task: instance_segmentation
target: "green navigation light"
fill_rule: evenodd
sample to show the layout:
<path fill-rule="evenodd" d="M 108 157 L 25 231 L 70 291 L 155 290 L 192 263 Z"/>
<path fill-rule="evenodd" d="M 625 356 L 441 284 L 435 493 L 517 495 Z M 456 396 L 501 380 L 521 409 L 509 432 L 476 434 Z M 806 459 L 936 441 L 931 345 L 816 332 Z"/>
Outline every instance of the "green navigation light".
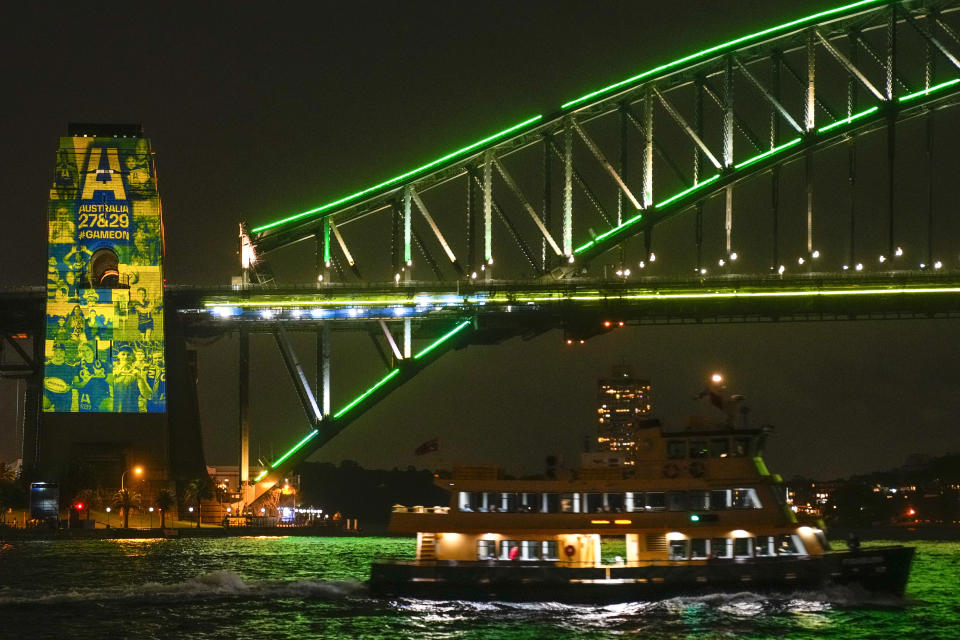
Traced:
<path fill-rule="evenodd" d="M 542 119 L 542 115 L 537 115 L 448 154 L 412 170 L 368 188 L 318 207 L 251 229 L 251 233 L 257 233 L 293 221 L 303 218 L 312 214 L 321 213 L 402 181 L 457 157 L 467 153 L 525 127 L 535 123 Z"/>
<path fill-rule="evenodd" d="M 690 517 L 690 521 L 693 522 L 699 522 L 701 518 L 698 514 L 691 514 Z"/>
<path fill-rule="evenodd" d="M 701 188 L 714 182 L 720 178 L 720 173 L 713 176 L 678 193 L 655 205 L 656 208 L 659 209 Z"/>
<path fill-rule="evenodd" d="M 400 369 L 394 369 L 373 386 L 348 404 L 333 415 L 334 420 L 340 417 L 386 383 L 395 376 L 400 373 Z"/>
<path fill-rule="evenodd" d="M 833 129 L 850 123 L 878 111 L 879 107 L 875 106 L 858 113 L 819 128 L 817 133 L 823 133 Z"/>
<path fill-rule="evenodd" d="M 472 322 L 468 320 L 462 322 L 430 345 L 415 355 L 414 360 L 419 359 L 427 354 L 467 326 Z"/>
<path fill-rule="evenodd" d="M 960 79 L 952 79 L 926 89 L 899 97 L 900 102 L 906 102 L 922 96 L 924 96 L 956 84 L 960 83 Z"/>
<path fill-rule="evenodd" d="M 603 95 L 638 81 L 708 56 L 779 32 L 809 24 L 823 18 L 871 5 L 885 4 L 888 0 L 861 0 L 856 2 L 791 21 L 787 23 L 744 36 L 700 51 L 657 67 L 590 93 L 562 105 L 561 109 L 566 109 Z"/>
<path fill-rule="evenodd" d="M 738 170 L 744 168 L 778 153 L 786 149 L 794 146 L 798 144 L 802 141 L 802 138 L 798 137 L 783 144 L 735 165 L 734 168 Z"/>
<path fill-rule="evenodd" d="M 284 461 L 318 434 L 319 430 L 314 430 L 306 436 L 297 444 L 277 460 L 272 463 L 271 468 L 276 468 Z"/>

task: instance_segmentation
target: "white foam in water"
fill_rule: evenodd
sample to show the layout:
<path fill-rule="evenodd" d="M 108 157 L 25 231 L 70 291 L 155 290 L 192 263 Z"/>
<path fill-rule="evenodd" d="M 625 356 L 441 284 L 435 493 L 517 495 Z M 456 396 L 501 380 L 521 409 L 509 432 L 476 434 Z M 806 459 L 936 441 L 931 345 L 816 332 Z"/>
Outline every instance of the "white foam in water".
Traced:
<path fill-rule="evenodd" d="M 147 583 L 133 586 L 86 589 L 73 589 L 59 592 L 41 593 L 27 589 L 5 589 L 0 592 L 0 607 L 16 605 L 89 603 L 108 600 L 112 602 L 123 601 L 131 602 L 142 601 L 173 603 L 184 601 L 192 601 L 226 599 L 273 599 L 279 597 L 338 599 L 365 593 L 365 585 L 356 581 L 332 582 L 298 580 L 294 581 L 253 583 L 245 581 L 239 574 L 228 571 L 216 571 L 200 575 L 180 583 Z"/>

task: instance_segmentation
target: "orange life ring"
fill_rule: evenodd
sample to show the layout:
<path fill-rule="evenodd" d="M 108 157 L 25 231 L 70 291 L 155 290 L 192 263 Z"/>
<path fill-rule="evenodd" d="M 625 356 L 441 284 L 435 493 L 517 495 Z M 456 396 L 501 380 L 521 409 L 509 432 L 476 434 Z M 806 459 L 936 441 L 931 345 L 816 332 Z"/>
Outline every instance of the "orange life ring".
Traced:
<path fill-rule="evenodd" d="M 689 471 L 692 477 L 702 477 L 706 471 L 706 467 L 704 463 L 700 461 L 695 461 L 690 463 L 689 467 Z"/>
<path fill-rule="evenodd" d="M 664 465 L 662 472 L 665 478 L 675 478 L 680 474 L 680 470 L 677 464 L 671 462 Z"/>
<path fill-rule="evenodd" d="M 567 556 L 571 557 L 575 554 L 576 550 L 574 546 L 569 544 L 564 547 L 564 551 Z"/>

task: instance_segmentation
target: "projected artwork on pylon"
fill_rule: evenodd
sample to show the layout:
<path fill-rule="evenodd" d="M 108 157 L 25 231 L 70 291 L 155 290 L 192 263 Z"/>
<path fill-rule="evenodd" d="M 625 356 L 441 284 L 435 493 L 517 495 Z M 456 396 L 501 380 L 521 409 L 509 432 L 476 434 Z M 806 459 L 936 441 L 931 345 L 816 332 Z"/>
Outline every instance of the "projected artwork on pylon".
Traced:
<path fill-rule="evenodd" d="M 159 199 L 149 141 L 144 138 L 61 137 L 48 211 L 48 261 L 43 409 L 52 412 L 166 412 L 162 275 L 163 233 Z"/>

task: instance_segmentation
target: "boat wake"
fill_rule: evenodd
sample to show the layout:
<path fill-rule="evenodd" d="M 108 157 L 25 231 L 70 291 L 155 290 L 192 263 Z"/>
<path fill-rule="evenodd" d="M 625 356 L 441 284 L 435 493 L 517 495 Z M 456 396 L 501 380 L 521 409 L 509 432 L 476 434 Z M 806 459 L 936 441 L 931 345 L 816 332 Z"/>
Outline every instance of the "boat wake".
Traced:
<path fill-rule="evenodd" d="M 337 600 L 366 594 L 366 586 L 358 581 L 311 581 L 307 580 L 252 582 L 247 581 L 237 574 L 229 571 L 214 571 L 177 583 L 148 583 L 116 587 L 76 588 L 62 591 L 44 592 L 28 589 L 0 589 L 0 609 L 10 607 L 87 604 L 105 601 L 114 602 L 161 604 L 175 604 L 183 602 L 205 602 L 223 600 L 252 600 L 284 598 Z"/>

